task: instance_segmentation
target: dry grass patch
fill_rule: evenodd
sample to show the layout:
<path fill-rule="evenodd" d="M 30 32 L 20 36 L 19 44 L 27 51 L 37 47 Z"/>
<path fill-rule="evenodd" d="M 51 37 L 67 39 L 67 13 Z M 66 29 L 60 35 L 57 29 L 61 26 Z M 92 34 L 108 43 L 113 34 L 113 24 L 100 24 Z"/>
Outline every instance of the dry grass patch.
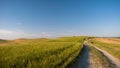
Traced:
<path fill-rule="evenodd" d="M 106 43 L 116 44 L 120 44 L 120 39 L 116 38 L 94 38 L 94 40 Z"/>

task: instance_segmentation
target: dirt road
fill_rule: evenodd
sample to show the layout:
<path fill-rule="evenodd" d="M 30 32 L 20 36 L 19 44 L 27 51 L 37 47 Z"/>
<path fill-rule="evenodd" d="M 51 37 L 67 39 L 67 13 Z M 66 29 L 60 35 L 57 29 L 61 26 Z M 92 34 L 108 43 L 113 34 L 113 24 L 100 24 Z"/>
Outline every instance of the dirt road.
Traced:
<path fill-rule="evenodd" d="M 116 58 L 107 52 L 103 50 L 88 43 L 88 41 L 85 41 L 84 43 L 84 47 L 80 54 L 76 59 L 76 60 L 73 64 L 69 65 L 69 67 L 67 68 L 120 68 L 120 61 L 116 60 L 118 59 Z M 92 46 L 94 48 L 101 54 L 102 58 L 97 56 L 93 53 L 91 51 L 89 46 Z M 103 58 L 107 59 L 107 63 L 105 63 Z M 100 60 L 101 58 L 102 60 L 103 61 Z M 108 66 L 103 66 L 106 65 Z"/>
<path fill-rule="evenodd" d="M 75 64 L 74 62 L 71 66 L 70 64 L 68 68 L 89 68 L 89 60 L 90 56 L 89 58 L 90 54 L 90 50 L 88 46 L 84 45 L 84 46 L 80 54 L 76 59 Z"/>

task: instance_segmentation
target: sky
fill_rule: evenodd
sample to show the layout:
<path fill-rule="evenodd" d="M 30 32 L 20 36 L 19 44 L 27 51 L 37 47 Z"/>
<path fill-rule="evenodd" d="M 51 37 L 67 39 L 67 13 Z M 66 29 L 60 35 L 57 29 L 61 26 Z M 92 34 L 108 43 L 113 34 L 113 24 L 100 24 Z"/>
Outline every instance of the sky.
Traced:
<path fill-rule="evenodd" d="M 120 1 L 118 0 L 0 0 L 0 38 L 3 39 L 7 39 L 26 38 L 38 38 L 44 37 L 51 38 L 65 36 L 86 36 L 86 35 L 90 36 L 109 37 L 115 37 L 120 36 Z"/>

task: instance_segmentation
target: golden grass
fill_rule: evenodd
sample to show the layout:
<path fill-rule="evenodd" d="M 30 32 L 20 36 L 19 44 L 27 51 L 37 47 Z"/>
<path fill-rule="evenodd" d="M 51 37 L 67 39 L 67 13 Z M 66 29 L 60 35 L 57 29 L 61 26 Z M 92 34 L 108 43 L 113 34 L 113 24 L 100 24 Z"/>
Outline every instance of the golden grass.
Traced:
<path fill-rule="evenodd" d="M 120 44 L 120 39 L 116 38 L 94 38 L 94 40 L 101 42 L 114 44 Z"/>

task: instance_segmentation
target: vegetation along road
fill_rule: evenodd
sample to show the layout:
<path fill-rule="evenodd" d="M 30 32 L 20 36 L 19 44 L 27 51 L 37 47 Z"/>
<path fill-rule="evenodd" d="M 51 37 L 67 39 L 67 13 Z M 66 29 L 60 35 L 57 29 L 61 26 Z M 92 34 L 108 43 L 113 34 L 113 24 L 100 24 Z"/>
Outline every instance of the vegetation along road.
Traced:
<path fill-rule="evenodd" d="M 78 36 L 76 37 L 63 37 L 52 39 L 41 38 L 37 39 L 25 39 L 7 40 L 0 40 L 0 68 L 120 68 L 120 38 L 98 38 L 83 36 Z"/>

